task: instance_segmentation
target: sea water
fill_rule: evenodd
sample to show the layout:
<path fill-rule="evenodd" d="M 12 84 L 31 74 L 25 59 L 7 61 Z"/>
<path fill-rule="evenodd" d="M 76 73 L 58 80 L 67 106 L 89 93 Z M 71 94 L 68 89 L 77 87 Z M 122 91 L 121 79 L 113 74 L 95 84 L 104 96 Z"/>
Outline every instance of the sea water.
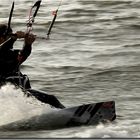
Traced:
<path fill-rule="evenodd" d="M 58 15 L 50 36 L 49 40 L 38 39 L 33 43 L 32 53 L 27 60 L 21 67 L 21 71 L 29 76 L 33 88 L 42 90 L 57 97 L 62 103 L 68 107 L 89 103 L 94 103 L 102 101 L 114 100 L 116 104 L 116 111 L 117 117 L 115 121 L 111 123 L 95 125 L 96 126 L 86 126 L 53 130 L 47 130 L 47 128 L 43 128 L 35 131 L 31 130 L 25 131 L 0 131 L 0 137 L 3 138 L 108 138 L 112 137 L 119 138 L 121 137 L 126 138 L 136 138 L 140 137 L 140 63 L 140 5 L 139 0 L 70 0 L 62 0 L 62 4 L 59 8 Z M 27 99 L 23 92 L 19 89 L 15 89 L 12 85 L 6 85 L 0 89 L 0 125 L 1 125 L 31 117 L 35 115 L 49 112 L 52 109 L 47 105 L 42 104 L 34 99 L 30 98 Z M 39 10 L 33 26 L 33 33 L 40 37 L 45 37 L 50 23 L 53 18 L 52 11 L 57 9 L 60 1 L 52 0 L 42 0 L 41 6 Z M 18 30 L 26 31 L 26 22 L 27 24 L 29 10 L 35 1 L 31 0 L 15 0 L 15 7 L 11 25 L 15 33 Z M 13 0 L 7 0 L 3 1 L 0 1 L 0 22 L 7 23 L 12 1 Z M 22 48 L 23 40 L 20 40 L 15 43 L 15 48 Z"/>

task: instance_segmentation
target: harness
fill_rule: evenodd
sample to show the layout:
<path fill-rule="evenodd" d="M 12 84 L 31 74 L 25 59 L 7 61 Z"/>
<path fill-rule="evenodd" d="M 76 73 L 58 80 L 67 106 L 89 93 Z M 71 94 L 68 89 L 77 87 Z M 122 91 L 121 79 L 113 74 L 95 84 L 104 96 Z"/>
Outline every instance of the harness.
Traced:
<path fill-rule="evenodd" d="M 7 77 L 5 77 L 5 82 L 9 82 L 13 84 L 18 87 L 21 87 L 27 89 L 31 88 L 30 83 L 28 76 L 24 74 L 24 75 L 19 71 L 15 73 L 14 74 Z"/>

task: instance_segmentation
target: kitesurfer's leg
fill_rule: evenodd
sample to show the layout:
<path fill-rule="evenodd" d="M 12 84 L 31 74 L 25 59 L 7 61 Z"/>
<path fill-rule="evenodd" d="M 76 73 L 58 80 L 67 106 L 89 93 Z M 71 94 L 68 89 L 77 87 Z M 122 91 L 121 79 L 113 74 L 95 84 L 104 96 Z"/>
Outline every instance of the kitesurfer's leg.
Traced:
<path fill-rule="evenodd" d="M 6 80 L 8 82 L 10 82 L 19 87 L 20 86 L 24 92 L 28 97 L 30 96 L 34 96 L 36 98 L 40 101 L 44 103 L 47 103 L 57 108 L 65 108 L 64 105 L 62 105 L 58 99 L 53 95 L 49 95 L 42 91 L 35 90 L 31 89 L 30 83 L 29 79 L 27 75 L 23 75 L 21 72 L 20 75 L 16 75 L 8 77 Z"/>
<path fill-rule="evenodd" d="M 30 95 L 32 95 L 39 100 L 44 103 L 50 104 L 51 105 L 57 108 L 61 108 L 61 109 L 66 107 L 62 104 L 60 102 L 54 95 L 49 95 L 41 91 L 30 89 L 27 90 L 32 94 Z"/>

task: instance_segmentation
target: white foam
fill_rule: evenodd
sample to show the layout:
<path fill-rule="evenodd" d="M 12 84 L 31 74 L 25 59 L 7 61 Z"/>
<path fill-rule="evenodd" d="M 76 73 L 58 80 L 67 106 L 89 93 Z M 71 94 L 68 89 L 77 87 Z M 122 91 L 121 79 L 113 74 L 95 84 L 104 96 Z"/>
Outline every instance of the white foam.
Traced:
<path fill-rule="evenodd" d="M 39 115 L 47 111 L 48 113 L 51 110 L 49 106 L 41 103 L 35 99 L 31 97 L 27 98 L 21 90 L 22 89 L 16 89 L 15 86 L 8 84 L 2 87 L 1 86 L 0 93 L 0 125 L 2 125 L 13 122 L 19 120 L 26 119 L 24 118 L 29 118 L 36 115 Z"/>
<path fill-rule="evenodd" d="M 139 132 L 140 131 L 135 128 L 138 126 L 134 125 L 133 126 L 123 125 L 125 124 L 120 122 L 118 123 L 114 123 L 116 124 L 111 123 L 107 124 L 102 124 L 102 123 L 96 126 L 92 126 L 88 127 L 88 130 L 87 127 L 83 127 L 81 132 L 75 133 L 74 137 L 85 138 L 92 138 L 90 137 L 99 138 L 126 138 L 133 137 L 137 138 L 140 137 Z"/>
<path fill-rule="evenodd" d="M 126 124 L 124 123 L 128 121 L 121 121 L 117 123 L 112 123 L 104 124 L 100 123 L 99 125 L 91 126 L 76 127 L 74 128 L 65 129 L 57 131 L 54 133 L 47 136 L 49 137 L 58 138 L 130 138 L 128 137 L 135 138 L 140 138 L 140 132 L 138 128 L 137 130 L 137 125 L 127 125 L 127 122 Z M 130 123 L 131 124 L 131 120 Z M 66 135 L 63 135 L 64 134 Z"/>

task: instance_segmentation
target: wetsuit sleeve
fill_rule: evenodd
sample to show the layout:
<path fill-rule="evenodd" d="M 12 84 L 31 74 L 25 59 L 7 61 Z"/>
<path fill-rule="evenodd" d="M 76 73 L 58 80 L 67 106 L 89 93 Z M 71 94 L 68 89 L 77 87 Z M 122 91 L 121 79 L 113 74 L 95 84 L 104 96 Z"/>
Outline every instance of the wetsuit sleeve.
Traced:
<path fill-rule="evenodd" d="M 19 51 L 17 59 L 18 59 L 19 64 L 23 63 L 28 57 L 31 53 L 32 47 L 32 45 L 26 44 L 25 43 L 22 49 L 22 50 Z"/>
<path fill-rule="evenodd" d="M 17 39 L 10 38 L 8 39 L 3 43 L 0 45 L 0 51 L 5 51 L 13 48 L 13 45 L 16 40 Z"/>

